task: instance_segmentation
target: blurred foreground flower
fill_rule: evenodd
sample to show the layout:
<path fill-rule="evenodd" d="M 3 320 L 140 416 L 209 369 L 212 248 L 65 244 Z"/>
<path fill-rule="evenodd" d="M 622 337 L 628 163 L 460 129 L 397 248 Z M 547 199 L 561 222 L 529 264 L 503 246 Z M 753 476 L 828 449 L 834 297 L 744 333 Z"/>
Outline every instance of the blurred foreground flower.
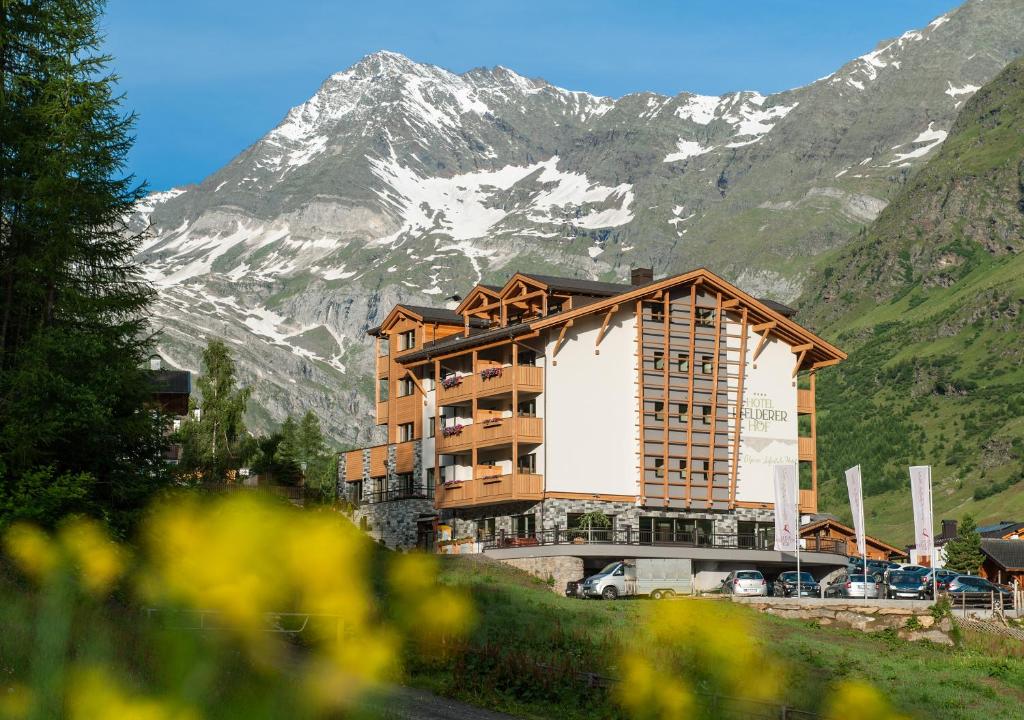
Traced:
<path fill-rule="evenodd" d="M 896 712 L 877 689 L 864 681 L 848 680 L 838 684 L 828 703 L 827 720 L 907 720 L 906 716 Z"/>
<path fill-rule="evenodd" d="M 426 645 L 437 645 L 465 634 L 473 622 L 473 609 L 467 596 L 452 589 L 437 585 L 439 558 L 435 555 L 410 553 L 394 557 L 389 567 L 389 580 L 396 603 L 394 608 L 397 619 L 414 638 Z"/>
<path fill-rule="evenodd" d="M 663 718 L 700 717 L 696 707 L 696 695 L 703 694 L 718 696 L 726 703 L 731 696 L 755 703 L 771 702 L 777 698 L 782 684 L 782 672 L 754 640 L 753 628 L 740 609 L 722 602 L 695 600 L 680 600 L 672 602 L 653 604 L 642 628 L 625 651 L 622 666 L 624 671 L 615 689 L 619 703 L 635 718 Z"/>
<path fill-rule="evenodd" d="M 99 668 L 94 667 L 75 671 L 72 676 L 68 693 L 67 709 L 70 720 L 98 720 L 102 718 L 132 720 L 198 720 L 199 716 L 194 710 L 177 706 L 169 702 L 126 693 L 109 673 Z"/>
<path fill-rule="evenodd" d="M 60 553 L 48 534 L 33 525 L 19 522 L 12 525 L 4 535 L 4 545 L 8 554 L 23 572 L 41 584 L 48 582 L 60 563 Z"/>
<path fill-rule="evenodd" d="M 16 523 L 9 528 L 4 537 L 7 552 L 24 572 L 41 585 L 50 582 L 63 562 L 78 570 L 83 585 L 89 592 L 99 595 L 106 594 L 125 571 L 127 555 L 123 548 L 113 541 L 95 520 L 76 517 L 63 524 L 55 539 L 37 527 L 23 523 Z"/>

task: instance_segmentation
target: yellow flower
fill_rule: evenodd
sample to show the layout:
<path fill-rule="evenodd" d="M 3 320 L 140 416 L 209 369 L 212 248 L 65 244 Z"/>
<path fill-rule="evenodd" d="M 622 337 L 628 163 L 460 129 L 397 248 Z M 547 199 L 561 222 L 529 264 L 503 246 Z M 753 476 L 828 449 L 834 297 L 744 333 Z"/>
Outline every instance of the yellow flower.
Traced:
<path fill-rule="evenodd" d="M 83 518 L 76 518 L 61 528 L 59 537 L 63 546 L 79 568 L 83 584 L 88 591 L 98 595 L 106 593 L 123 573 L 126 565 L 126 552 L 109 538 L 99 524 L 94 521 Z"/>
<path fill-rule="evenodd" d="M 905 716 L 894 711 L 880 692 L 868 683 L 857 680 L 848 680 L 838 684 L 830 699 L 825 717 L 829 720 L 906 720 Z"/>
<path fill-rule="evenodd" d="M 7 531 L 4 537 L 4 543 L 8 553 L 23 571 L 39 583 L 45 583 L 52 577 L 60 562 L 60 553 L 58 548 L 47 534 L 34 525 L 19 522 L 12 525 Z"/>
<path fill-rule="evenodd" d="M 199 716 L 194 710 L 158 700 L 125 693 L 107 672 L 96 667 L 75 671 L 69 687 L 67 705 L 70 720 L 96 720 L 109 718 L 123 720 L 198 720 Z"/>
<path fill-rule="evenodd" d="M 29 716 L 33 700 L 31 690 L 22 684 L 15 684 L 7 687 L 0 687 L 0 717 L 4 720 L 20 720 Z"/>
<path fill-rule="evenodd" d="M 670 674 L 656 670 L 649 657 L 636 652 L 630 652 L 623 657 L 620 679 L 615 687 L 615 694 L 619 702 L 633 717 L 672 720 L 689 717 L 693 714 L 694 704 L 693 694 L 678 674 Z"/>
<path fill-rule="evenodd" d="M 395 556 L 391 560 L 388 574 L 390 585 L 397 602 L 396 612 L 403 625 L 421 641 L 437 641 L 460 636 L 467 632 L 473 621 L 472 605 L 464 593 L 437 584 L 438 557 L 419 553 L 409 553 Z"/>

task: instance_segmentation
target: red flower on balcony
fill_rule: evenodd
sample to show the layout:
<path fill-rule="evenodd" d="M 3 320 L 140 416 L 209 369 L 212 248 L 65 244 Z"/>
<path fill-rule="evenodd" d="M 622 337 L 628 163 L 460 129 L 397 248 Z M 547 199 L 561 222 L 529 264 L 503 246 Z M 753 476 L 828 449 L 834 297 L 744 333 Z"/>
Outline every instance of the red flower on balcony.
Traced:
<path fill-rule="evenodd" d="M 441 379 L 441 384 L 444 389 L 450 389 L 459 385 L 462 383 L 462 377 L 456 374 L 451 374 Z"/>
<path fill-rule="evenodd" d="M 503 367 L 492 367 L 490 368 L 486 368 L 480 371 L 480 375 L 482 379 L 488 379 L 502 376 Z"/>
<path fill-rule="evenodd" d="M 454 436 L 461 435 L 463 431 L 465 426 L 461 424 L 455 424 L 455 425 L 444 427 L 442 431 L 443 437 L 450 437 Z"/>

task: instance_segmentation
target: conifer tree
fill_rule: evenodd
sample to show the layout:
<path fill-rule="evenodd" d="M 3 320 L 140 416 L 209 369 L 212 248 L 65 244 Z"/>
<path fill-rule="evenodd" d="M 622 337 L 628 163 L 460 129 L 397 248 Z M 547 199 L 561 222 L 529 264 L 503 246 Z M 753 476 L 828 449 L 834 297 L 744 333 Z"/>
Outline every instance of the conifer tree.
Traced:
<path fill-rule="evenodd" d="M 956 537 L 946 543 L 945 548 L 946 557 L 945 566 L 954 571 L 966 574 L 976 574 L 984 561 L 984 556 L 981 550 L 981 538 L 974 520 L 972 516 L 966 515 L 961 520 L 959 524 Z"/>
<path fill-rule="evenodd" d="M 133 260 L 139 239 L 128 234 L 125 220 L 145 190 L 123 169 L 135 116 L 122 112 L 97 29 L 103 3 L 97 0 L 42 0 L 14 2 L 0 2 L 0 524 L 20 516 L 48 524 L 70 511 L 101 515 L 122 530 L 168 477 L 161 457 L 162 429 L 156 415 L 146 410 L 150 386 L 143 366 L 151 348 L 146 335 L 146 311 L 153 295 Z"/>
<path fill-rule="evenodd" d="M 251 449 L 246 441 L 247 435 L 244 418 L 247 403 L 251 392 L 250 388 L 238 388 L 234 361 L 225 343 L 217 338 L 208 343 L 202 358 L 203 371 L 196 383 L 201 399 L 198 405 L 193 403 L 193 411 L 179 431 L 183 449 L 180 467 L 184 472 L 198 472 L 207 482 L 223 481 L 231 471 L 241 467 Z"/>

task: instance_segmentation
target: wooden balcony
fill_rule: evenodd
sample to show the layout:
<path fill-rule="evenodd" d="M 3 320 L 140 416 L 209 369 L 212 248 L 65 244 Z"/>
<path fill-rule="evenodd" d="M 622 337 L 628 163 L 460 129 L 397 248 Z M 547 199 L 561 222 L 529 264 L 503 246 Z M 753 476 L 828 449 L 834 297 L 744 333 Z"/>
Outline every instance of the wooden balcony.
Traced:
<path fill-rule="evenodd" d="M 512 474 L 488 475 L 457 483 L 439 484 L 436 489 L 436 505 L 439 509 L 526 500 L 540 500 L 543 492 L 543 477 L 538 474 L 514 473 Z"/>
<path fill-rule="evenodd" d="M 799 492 L 799 509 L 801 513 L 817 513 L 817 494 L 815 490 L 805 490 L 801 489 Z"/>
<path fill-rule="evenodd" d="M 500 370 L 500 374 L 484 377 L 478 372 L 461 376 L 456 383 L 449 388 L 445 388 L 442 381 L 437 384 L 437 403 L 444 405 L 468 400 L 475 396 L 490 396 L 503 393 L 511 393 L 515 384 L 521 392 L 543 392 L 543 368 L 536 366 L 520 366 L 514 369 L 509 366 L 502 367 L 496 365 L 483 369 Z"/>
<path fill-rule="evenodd" d="M 390 359 L 390 355 L 377 355 L 376 360 L 376 373 L 377 377 L 386 377 L 389 371 Z"/>
<path fill-rule="evenodd" d="M 519 442 L 532 443 L 539 443 L 543 441 L 543 419 L 535 417 L 518 416 L 512 417 L 483 419 L 463 427 L 459 433 L 446 436 L 443 430 L 436 439 L 438 451 L 447 453 L 470 449 L 474 446 L 481 447 L 511 443 L 514 435 L 518 436 Z"/>
<path fill-rule="evenodd" d="M 389 406 L 388 402 L 379 402 L 376 406 L 376 420 L 378 425 L 387 423 L 389 416 Z"/>
<path fill-rule="evenodd" d="M 815 401 L 813 392 L 808 389 L 798 389 L 797 396 L 797 410 L 798 414 L 810 414 L 814 412 L 815 408 Z"/>
<path fill-rule="evenodd" d="M 815 459 L 816 453 L 816 447 L 814 438 L 810 437 L 798 437 L 798 459 L 801 461 L 810 461 Z"/>

